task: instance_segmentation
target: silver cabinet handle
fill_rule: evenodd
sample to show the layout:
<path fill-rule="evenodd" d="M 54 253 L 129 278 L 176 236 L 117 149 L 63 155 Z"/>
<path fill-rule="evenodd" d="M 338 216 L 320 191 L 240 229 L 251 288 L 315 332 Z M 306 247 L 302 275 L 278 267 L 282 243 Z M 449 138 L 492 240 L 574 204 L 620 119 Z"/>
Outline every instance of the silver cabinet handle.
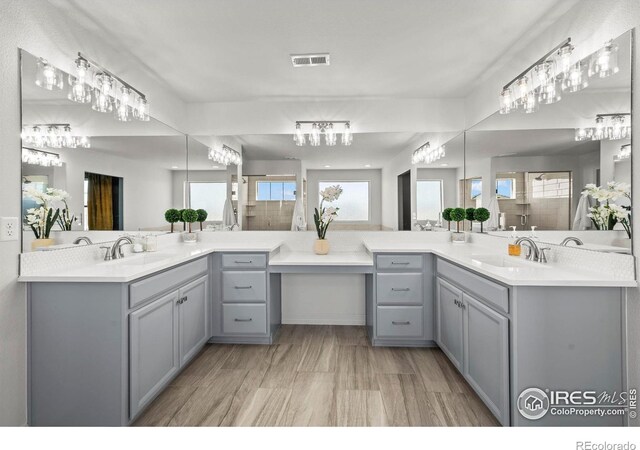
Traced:
<path fill-rule="evenodd" d="M 410 288 L 391 288 L 391 291 L 402 292 L 410 291 Z"/>
<path fill-rule="evenodd" d="M 235 289 L 250 289 L 253 287 L 250 285 L 248 286 L 234 286 Z"/>
<path fill-rule="evenodd" d="M 398 262 L 392 261 L 391 264 L 394 265 L 407 265 L 411 263 L 409 262 Z"/>
<path fill-rule="evenodd" d="M 237 322 L 251 322 L 252 320 L 252 318 L 244 319 L 235 318 L 234 321 Z"/>
<path fill-rule="evenodd" d="M 392 324 L 395 325 L 410 325 L 410 321 L 392 321 Z"/>
<path fill-rule="evenodd" d="M 243 261 L 235 260 L 234 263 L 239 264 L 252 264 L 252 260 L 247 261 Z"/>
<path fill-rule="evenodd" d="M 178 304 L 182 304 L 188 300 L 188 297 L 186 296 L 179 298 L 177 302 Z"/>

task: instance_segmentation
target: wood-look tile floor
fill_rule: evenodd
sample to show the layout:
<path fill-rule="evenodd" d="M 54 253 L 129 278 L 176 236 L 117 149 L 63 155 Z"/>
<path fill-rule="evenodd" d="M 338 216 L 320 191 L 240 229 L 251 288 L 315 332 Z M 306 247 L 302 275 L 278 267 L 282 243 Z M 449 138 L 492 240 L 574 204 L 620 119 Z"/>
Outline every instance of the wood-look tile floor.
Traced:
<path fill-rule="evenodd" d="M 497 426 L 496 420 L 442 352 L 436 348 L 383 348 L 370 346 L 364 327 L 287 325 L 281 328 L 273 345 L 208 345 L 153 403 L 136 422 L 136 426 Z"/>

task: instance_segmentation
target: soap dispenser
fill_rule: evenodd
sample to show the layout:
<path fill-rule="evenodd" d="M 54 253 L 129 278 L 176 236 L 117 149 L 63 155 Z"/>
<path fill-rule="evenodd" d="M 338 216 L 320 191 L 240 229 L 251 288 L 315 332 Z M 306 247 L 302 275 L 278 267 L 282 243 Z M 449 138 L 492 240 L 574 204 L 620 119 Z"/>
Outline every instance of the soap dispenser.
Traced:
<path fill-rule="evenodd" d="M 512 231 L 508 247 L 508 254 L 511 256 L 517 256 L 519 257 L 521 253 L 521 245 L 517 243 L 518 235 L 517 237 L 516 226 L 511 226 L 512 230 Z"/>

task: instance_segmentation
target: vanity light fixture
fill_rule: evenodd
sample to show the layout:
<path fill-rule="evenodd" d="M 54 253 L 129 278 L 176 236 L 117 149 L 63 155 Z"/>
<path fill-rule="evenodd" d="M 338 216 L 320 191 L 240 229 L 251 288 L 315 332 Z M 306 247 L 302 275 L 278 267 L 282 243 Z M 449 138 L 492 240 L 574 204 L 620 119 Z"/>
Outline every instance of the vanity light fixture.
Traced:
<path fill-rule="evenodd" d="M 446 156 L 445 146 L 444 145 L 437 148 L 431 148 L 430 144 L 431 143 L 427 142 L 413 152 L 412 157 L 412 164 L 416 164 L 425 163 L 429 164 L 434 162 Z"/>
<path fill-rule="evenodd" d="M 293 138 L 297 146 L 302 146 L 306 145 L 308 139 L 310 146 L 319 146 L 321 143 L 322 135 L 324 135 L 325 145 L 334 147 L 337 143 L 337 133 L 334 124 L 345 124 L 342 131 L 341 142 L 342 145 L 351 145 L 353 138 L 350 125 L 350 121 L 296 121 L 295 131 Z M 304 128 L 309 128 L 310 124 L 310 129 L 305 133 Z"/>
<path fill-rule="evenodd" d="M 224 144 L 219 147 L 209 148 L 208 158 L 215 163 L 221 164 L 227 166 L 231 164 L 238 165 L 242 164 L 242 158 L 239 152 L 235 150 Z"/>
<path fill-rule="evenodd" d="M 79 57 L 75 60 L 76 68 L 76 76 L 69 74 L 68 80 L 70 88 L 69 87 L 68 99 L 78 103 L 90 103 L 92 98 L 91 93 L 91 87 L 87 82 L 87 78 L 90 65 L 84 58 Z"/>
<path fill-rule="evenodd" d="M 61 90 L 64 86 L 62 71 L 49 63 L 45 58 L 39 58 L 37 62 L 37 71 L 35 84 L 40 87 L 49 90 Z"/>
<path fill-rule="evenodd" d="M 539 104 L 552 104 L 562 99 L 562 92 L 577 92 L 587 87 L 589 77 L 607 77 L 619 71 L 617 59 L 618 46 L 611 41 L 606 42 L 605 46 L 589 57 L 574 62 L 573 57 L 574 46 L 571 45 L 571 38 L 567 38 L 503 87 L 499 97 L 501 114 L 507 114 L 517 110 L 527 113 L 537 112 Z"/>
<path fill-rule="evenodd" d="M 32 165 L 36 165 L 46 167 L 62 167 L 62 161 L 59 154 L 38 150 L 32 148 L 22 147 L 22 162 L 28 164 Z"/>
<path fill-rule="evenodd" d="M 631 157 L 631 144 L 626 144 L 621 146 L 617 154 L 614 158 L 614 161 L 617 162 L 627 160 Z"/>
<path fill-rule="evenodd" d="M 90 148 L 90 139 L 86 136 L 82 136 L 74 135 L 70 124 L 37 124 L 22 127 L 21 137 L 24 144 L 38 148 Z"/>
<path fill-rule="evenodd" d="M 579 128 L 575 130 L 575 141 L 600 140 L 614 140 L 627 139 L 631 137 L 631 125 L 625 122 L 625 117 L 630 117 L 630 113 L 614 113 L 610 114 L 598 114 L 595 119 L 595 127 Z"/>

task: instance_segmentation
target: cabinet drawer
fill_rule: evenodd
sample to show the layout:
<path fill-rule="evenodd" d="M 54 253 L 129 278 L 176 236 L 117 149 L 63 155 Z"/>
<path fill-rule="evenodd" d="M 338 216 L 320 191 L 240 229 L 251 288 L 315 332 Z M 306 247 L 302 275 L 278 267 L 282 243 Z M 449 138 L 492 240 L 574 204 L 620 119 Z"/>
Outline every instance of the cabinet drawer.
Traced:
<path fill-rule="evenodd" d="M 253 303 L 266 301 L 266 272 L 262 271 L 227 271 L 222 273 L 223 287 L 223 302 L 246 302 Z"/>
<path fill-rule="evenodd" d="M 481 299 L 500 310 L 509 313 L 508 288 L 493 282 L 448 262 L 438 258 L 437 265 L 437 274 L 446 278 L 462 288 L 465 291 Z"/>
<path fill-rule="evenodd" d="M 249 269 L 256 268 L 266 268 L 266 260 L 267 262 L 266 254 L 222 254 L 222 264 L 223 268 L 245 268 Z"/>
<path fill-rule="evenodd" d="M 267 331 L 266 304 L 223 304 L 223 333 L 228 334 L 265 334 Z"/>
<path fill-rule="evenodd" d="M 423 259 L 422 255 L 378 255 L 376 261 L 377 265 L 377 269 L 381 269 L 386 270 L 391 269 L 395 270 L 418 269 L 422 269 L 423 265 Z"/>
<path fill-rule="evenodd" d="M 377 337 L 423 337 L 423 306 L 399 306 L 395 307 L 381 306 L 377 306 Z"/>
<path fill-rule="evenodd" d="M 377 304 L 408 304 L 423 305 L 423 273 L 382 273 L 377 275 Z"/>
<path fill-rule="evenodd" d="M 179 266 L 159 274 L 129 285 L 129 307 L 133 308 L 149 299 L 178 286 L 198 276 L 208 272 L 208 266 L 206 257 Z"/>

